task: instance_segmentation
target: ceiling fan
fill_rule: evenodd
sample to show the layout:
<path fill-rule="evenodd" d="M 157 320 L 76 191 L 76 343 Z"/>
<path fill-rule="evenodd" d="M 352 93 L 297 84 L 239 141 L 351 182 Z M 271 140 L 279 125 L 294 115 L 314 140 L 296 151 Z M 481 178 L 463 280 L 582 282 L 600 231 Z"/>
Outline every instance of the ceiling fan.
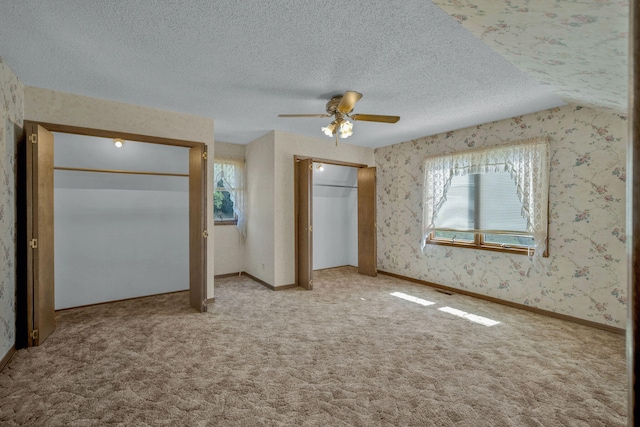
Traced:
<path fill-rule="evenodd" d="M 336 134 L 336 143 L 338 134 L 342 138 L 347 138 L 353 134 L 353 124 L 347 118 L 357 121 L 365 121 L 387 123 L 397 123 L 401 117 L 397 116 L 362 114 L 351 114 L 355 105 L 362 97 L 361 93 L 354 91 L 347 91 L 342 95 L 335 95 L 326 103 L 326 114 L 282 114 L 278 117 L 289 117 L 318 118 L 335 117 L 333 121 L 327 126 L 321 128 L 325 135 L 332 137 Z"/>

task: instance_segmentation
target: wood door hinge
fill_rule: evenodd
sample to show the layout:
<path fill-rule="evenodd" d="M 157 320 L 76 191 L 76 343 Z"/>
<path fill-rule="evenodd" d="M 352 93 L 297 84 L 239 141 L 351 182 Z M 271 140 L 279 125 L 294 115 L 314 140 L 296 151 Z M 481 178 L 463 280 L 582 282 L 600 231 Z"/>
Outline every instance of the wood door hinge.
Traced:
<path fill-rule="evenodd" d="M 32 249 L 36 249 L 38 246 L 38 240 L 36 239 L 31 239 L 29 245 Z"/>
<path fill-rule="evenodd" d="M 202 158 L 205 160 L 207 160 L 208 156 L 207 157 L 207 152 L 203 152 L 202 154 Z"/>
<path fill-rule="evenodd" d="M 32 144 L 36 144 L 37 142 L 37 134 L 31 134 L 29 139 Z"/>
<path fill-rule="evenodd" d="M 33 340 L 38 340 L 39 334 L 39 333 L 38 329 L 35 329 L 31 331 L 30 336 L 32 339 Z"/>
<path fill-rule="evenodd" d="M 208 231 L 206 230 L 205 229 L 202 233 L 203 238 L 207 238 L 208 236 Z"/>

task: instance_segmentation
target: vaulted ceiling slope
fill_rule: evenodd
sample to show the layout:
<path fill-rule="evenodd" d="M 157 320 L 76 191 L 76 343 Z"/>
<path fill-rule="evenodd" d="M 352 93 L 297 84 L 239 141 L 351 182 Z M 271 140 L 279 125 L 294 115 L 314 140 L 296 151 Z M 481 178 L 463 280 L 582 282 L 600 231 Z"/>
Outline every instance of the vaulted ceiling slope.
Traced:
<path fill-rule="evenodd" d="M 558 66 L 539 57 L 539 49 L 517 47 L 532 66 L 514 65 L 501 56 L 501 39 L 494 42 L 474 35 L 462 26 L 495 13 L 503 39 L 521 38 L 523 24 L 511 26 L 508 20 L 522 15 L 505 13 L 516 0 L 501 2 L 502 10 L 489 9 L 490 0 L 481 9 L 460 1 L 442 2 L 442 7 L 464 23 L 460 23 L 430 1 L 418 0 L 300 2 L 292 0 L 261 0 L 117 1 L 113 0 L 82 2 L 71 0 L 0 0 L 0 55 L 26 85 L 215 118 L 216 140 L 245 144 L 273 129 L 320 137 L 326 119 L 278 119 L 280 113 L 323 113 L 328 98 L 349 89 L 364 93 L 353 112 L 402 116 L 398 124 L 356 122 L 353 136 L 343 142 L 364 146 L 377 147 L 562 105 L 564 101 L 554 91 L 575 102 L 601 106 L 623 105 L 624 88 L 611 89 L 586 82 L 585 76 L 598 75 L 598 82 L 619 77 L 612 69 L 624 68 L 622 55 L 602 56 L 574 65 L 573 79 L 564 79 Z M 584 46 L 596 45 L 612 37 L 611 29 L 592 25 L 571 25 L 567 24 Z M 534 2 L 555 11 L 555 4 L 570 3 L 576 16 L 588 16 L 594 2 L 543 0 Z M 556 18 L 543 14 L 534 15 L 545 22 L 555 22 Z M 572 50 L 566 38 L 558 38 Z M 463 7 L 466 20 L 459 16 Z"/>
<path fill-rule="evenodd" d="M 629 0 L 510 0 L 504 1 L 482 0 L 434 0 L 436 4 L 456 19 L 467 29 L 517 67 L 544 85 L 549 85 L 551 90 L 567 101 L 582 105 L 610 109 L 620 113 L 626 113 L 628 109 L 628 62 Z"/>

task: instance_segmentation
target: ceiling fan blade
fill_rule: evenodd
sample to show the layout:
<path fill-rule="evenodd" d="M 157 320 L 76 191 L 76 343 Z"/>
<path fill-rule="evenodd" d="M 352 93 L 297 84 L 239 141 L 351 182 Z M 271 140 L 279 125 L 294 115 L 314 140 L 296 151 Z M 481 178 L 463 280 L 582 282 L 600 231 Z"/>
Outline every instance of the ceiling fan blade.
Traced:
<path fill-rule="evenodd" d="M 350 116 L 353 120 L 364 121 L 376 122 L 389 123 L 395 123 L 399 121 L 401 117 L 397 116 L 376 115 L 364 114 L 355 114 Z"/>
<path fill-rule="evenodd" d="M 344 114 L 350 113 L 353 109 L 356 103 L 362 98 L 362 94 L 358 92 L 352 91 L 346 91 L 337 107 L 338 111 Z"/>
<path fill-rule="evenodd" d="M 331 115 L 327 114 L 281 114 L 277 116 L 279 117 L 292 118 L 298 117 L 296 118 L 305 118 L 303 117 L 310 118 L 322 118 L 331 117 Z"/>

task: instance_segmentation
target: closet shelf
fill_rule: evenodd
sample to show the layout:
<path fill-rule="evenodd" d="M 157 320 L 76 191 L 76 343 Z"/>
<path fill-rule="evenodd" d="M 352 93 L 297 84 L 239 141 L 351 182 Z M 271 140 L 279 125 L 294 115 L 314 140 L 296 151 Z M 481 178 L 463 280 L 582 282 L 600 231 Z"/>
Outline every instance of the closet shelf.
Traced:
<path fill-rule="evenodd" d="M 343 188 L 347 188 L 356 189 L 359 187 L 355 186 L 336 185 L 326 184 L 313 184 L 314 187 L 326 187 Z"/>
<path fill-rule="evenodd" d="M 146 175 L 165 176 L 184 177 L 189 177 L 189 174 L 167 173 L 159 172 L 137 171 L 117 170 L 95 169 L 83 168 L 61 167 L 54 167 L 54 170 L 74 171 L 85 172 L 111 173 L 114 174 L 123 174 Z"/>

